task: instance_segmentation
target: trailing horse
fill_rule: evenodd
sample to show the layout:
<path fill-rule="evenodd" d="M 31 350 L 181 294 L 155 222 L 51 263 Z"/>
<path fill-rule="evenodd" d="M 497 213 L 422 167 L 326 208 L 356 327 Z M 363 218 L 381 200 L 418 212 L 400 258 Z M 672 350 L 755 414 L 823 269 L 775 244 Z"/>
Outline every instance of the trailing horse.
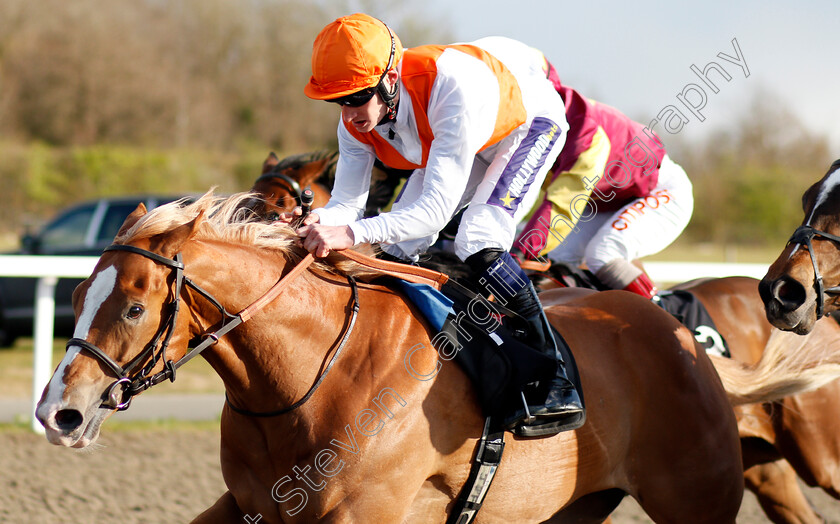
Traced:
<path fill-rule="evenodd" d="M 325 150 L 289 156 L 281 160 L 272 151 L 263 163 L 261 175 L 256 180 L 251 190 L 261 196 L 247 201 L 245 205 L 267 220 L 274 220 L 281 212 L 287 212 L 300 205 L 303 190 L 308 187 L 313 191 L 313 208 L 322 207 L 328 202 L 335 178 L 336 165 L 338 161 L 338 151 Z M 371 188 L 364 215 L 373 217 L 387 207 L 393 198 L 395 190 L 411 171 L 389 168 L 377 160 L 374 164 L 371 176 Z"/>

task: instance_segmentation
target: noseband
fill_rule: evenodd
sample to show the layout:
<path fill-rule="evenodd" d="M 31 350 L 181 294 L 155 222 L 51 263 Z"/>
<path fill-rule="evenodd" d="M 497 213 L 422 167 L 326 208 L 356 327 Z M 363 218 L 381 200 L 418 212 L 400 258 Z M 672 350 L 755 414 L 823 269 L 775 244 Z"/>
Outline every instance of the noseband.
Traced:
<path fill-rule="evenodd" d="M 231 314 L 210 294 L 184 275 L 184 266 L 180 253 L 170 259 L 147 250 L 128 245 L 113 244 L 103 251 L 125 251 L 141 255 L 174 270 L 175 274 L 174 296 L 167 306 L 169 313 L 152 340 L 142 351 L 123 366 L 119 364 L 97 346 L 83 339 L 71 338 L 65 347 L 78 346 L 88 352 L 117 375 L 118 379 L 106 389 L 101 407 L 122 411 L 128 408 L 133 397 L 143 391 L 166 380 L 174 381 L 177 369 L 209 347 L 217 343 L 221 337 L 251 317 L 277 297 L 294 278 L 305 270 L 314 260 L 311 254 L 307 256 L 257 300 L 237 314 Z M 216 331 L 202 335 L 203 340 L 176 362 L 166 358 L 166 351 L 176 326 L 181 296 L 181 290 L 188 286 L 209 301 L 224 317 L 221 327 Z M 357 287 L 354 278 L 347 276 L 353 292 L 352 316 L 343 340 L 329 364 L 304 398 L 281 412 L 287 412 L 298 407 L 312 395 L 334 363 L 344 346 L 352 330 L 359 308 Z M 151 354 L 149 362 L 133 375 L 129 375 L 131 371 Z M 159 361 L 164 361 L 163 370 L 152 375 L 151 371 Z M 238 409 L 231 405 L 235 411 L 245 414 L 260 416 L 261 414 Z"/>
<path fill-rule="evenodd" d="M 819 271 L 815 254 L 812 245 L 812 240 L 816 237 L 823 238 L 836 243 L 840 243 L 840 236 L 833 235 L 816 229 L 807 225 L 803 225 L 798 227 L 790 238 L 787 244 L 800 245 L 806 245 L 812 264 L 815 276 L 815 285 L 817 297 L 816 316 L 818 320 L 826 314 L 824 310 L 824 294 L 828 294 L 835 295 L 840 294 L 840 286 L 837 286 L 825 289 L 822 276 Z"/>

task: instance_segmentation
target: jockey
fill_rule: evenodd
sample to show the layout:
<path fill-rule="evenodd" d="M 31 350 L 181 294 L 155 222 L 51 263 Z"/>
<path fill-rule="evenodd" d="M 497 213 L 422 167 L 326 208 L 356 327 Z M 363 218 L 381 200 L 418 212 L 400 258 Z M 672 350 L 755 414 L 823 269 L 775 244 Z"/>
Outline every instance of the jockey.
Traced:
<path fill-rule="evenodd" d="M 673 242 L 687 225 L 693 210 L 692 185 L 682 168 L 671 160 L 656 135 L 611 107 L 587 99 L 569 87 L 562 85 L 554 67 L 546 61 L 545 68 L 547 76 L 564 99 L 569 130 L 565 145 L 556 162 L 542 202 L 536 209 L 525 228 L 514 242 L 513 252 L 525 268 L 546 269 L 549 264 L 544 257 L 574 265 L 584 264 L 607 287 L 631 291 L 648 298 L 656 296 L 656 288 L 647 274 L 631 263 L 635 259 L 659 252 Z"/>
<path fill-rule="evenodd" d="M 342 110 L 338 130 L 339 157 L 331 200 L 325 207 L 313 210 L 299 230 L 306 248 L 317 256 L 363 243 L 380 243 L 386 254 L 405 261 L 415 262 L 433 243 L 452 217 L 464 210 L 454 243 L 455 254 L 469 265 L 478 283 L 528 322 L 530 344 L 558 359 L 556 375 L 545 401 L 525 409 L 504 424 L 510 428 L 527 418 L 527 412 L 542 424 L 582 415 L 582 403 L 567 374 L 540 302 L 529 279 L 509 253 L 516 233 L 515 227 L 537 200 L 543 180 L 564 144 L 568 127 L 563 102 L 544 72 L 542 55 L 522 43 L 497 36 L 467 44 L 422 46 L 404 50 L 397 36 L 381 21 L 362 13 L 337 19 L 322 30 L 314 41 L 311 79 L 303 91 L 310 98 L 337 103 Z M 414 170 L 390 211 L 371 218 L 362 218 L 370 185 L 371 168 L 377 158 L 391 168 Z M 300 210 L 280 217 L 288 223 Z"/>

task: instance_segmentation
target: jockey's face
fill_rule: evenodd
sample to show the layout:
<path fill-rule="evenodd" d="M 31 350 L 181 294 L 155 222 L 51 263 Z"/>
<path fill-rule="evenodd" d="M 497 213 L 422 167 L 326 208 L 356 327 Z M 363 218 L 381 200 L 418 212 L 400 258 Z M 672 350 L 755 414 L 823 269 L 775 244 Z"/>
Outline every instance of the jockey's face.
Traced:
<path fill-rule="evenodd" d="M 388 108 L 377 91 L 365 104 L 358 106 L 341 104 L 342 119 L 353 126 L 359 133 L 366 133 L 372 131 L 376 125 L 384 119 L 387 114 Z M 394 69 L 390 69 L 383 80 L 388 90 L 392 90 L 399 77 L 399 73 Z"/>
<path fill-rule="evenodd" d="M 355 130 L 361 133 L 366 133 L 372 131 L 377 124 L 383 119 L 387 111 L 387 107 L 377 92 L 368 102 L 361 106 L 355 107 L 345 105 L 341 105 L 342 119 L 353 126 Z"/>

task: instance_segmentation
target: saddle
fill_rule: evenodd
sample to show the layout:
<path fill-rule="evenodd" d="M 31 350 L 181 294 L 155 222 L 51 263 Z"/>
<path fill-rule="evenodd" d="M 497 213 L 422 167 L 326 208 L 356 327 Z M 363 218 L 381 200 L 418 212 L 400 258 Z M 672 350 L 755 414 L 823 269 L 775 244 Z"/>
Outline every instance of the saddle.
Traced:
<path fill-rule="evenodd" d="M 692 331 L 697 341 L 705 350 L 709 354 L 731 358 L 727 343 L 716 327 L 708 312 L 701 302 L 691 292 L 684 290 L 666 290 L 654 297 L 653 302 L 659 305 Z"/>
<path fill-rule="evenodd" d="M 442 360 L 454 360 L 470 378 L 475 387 L 484 415 L 498 421 L 522 405 L 521 391 L 529 384 L 537 381 L 548 383 L 554 376 L 555 358 L 526 344 L 519 338 L 514 324 L 518 316 L 500 305 L 492 302 L 451 279 L 443 285 L 438 296 L 428 287 L 394 279 L 389 282 L 389 286 L 398 290 L 421 312 L 437 334 L 431 340 Z M 552 328 L 572 381 L 580 393 L 580 381 L 571 349 L 556 329 Z M 518 428 L 513 431 L 517 435 L 528 436 L 528 428 Z"/>

